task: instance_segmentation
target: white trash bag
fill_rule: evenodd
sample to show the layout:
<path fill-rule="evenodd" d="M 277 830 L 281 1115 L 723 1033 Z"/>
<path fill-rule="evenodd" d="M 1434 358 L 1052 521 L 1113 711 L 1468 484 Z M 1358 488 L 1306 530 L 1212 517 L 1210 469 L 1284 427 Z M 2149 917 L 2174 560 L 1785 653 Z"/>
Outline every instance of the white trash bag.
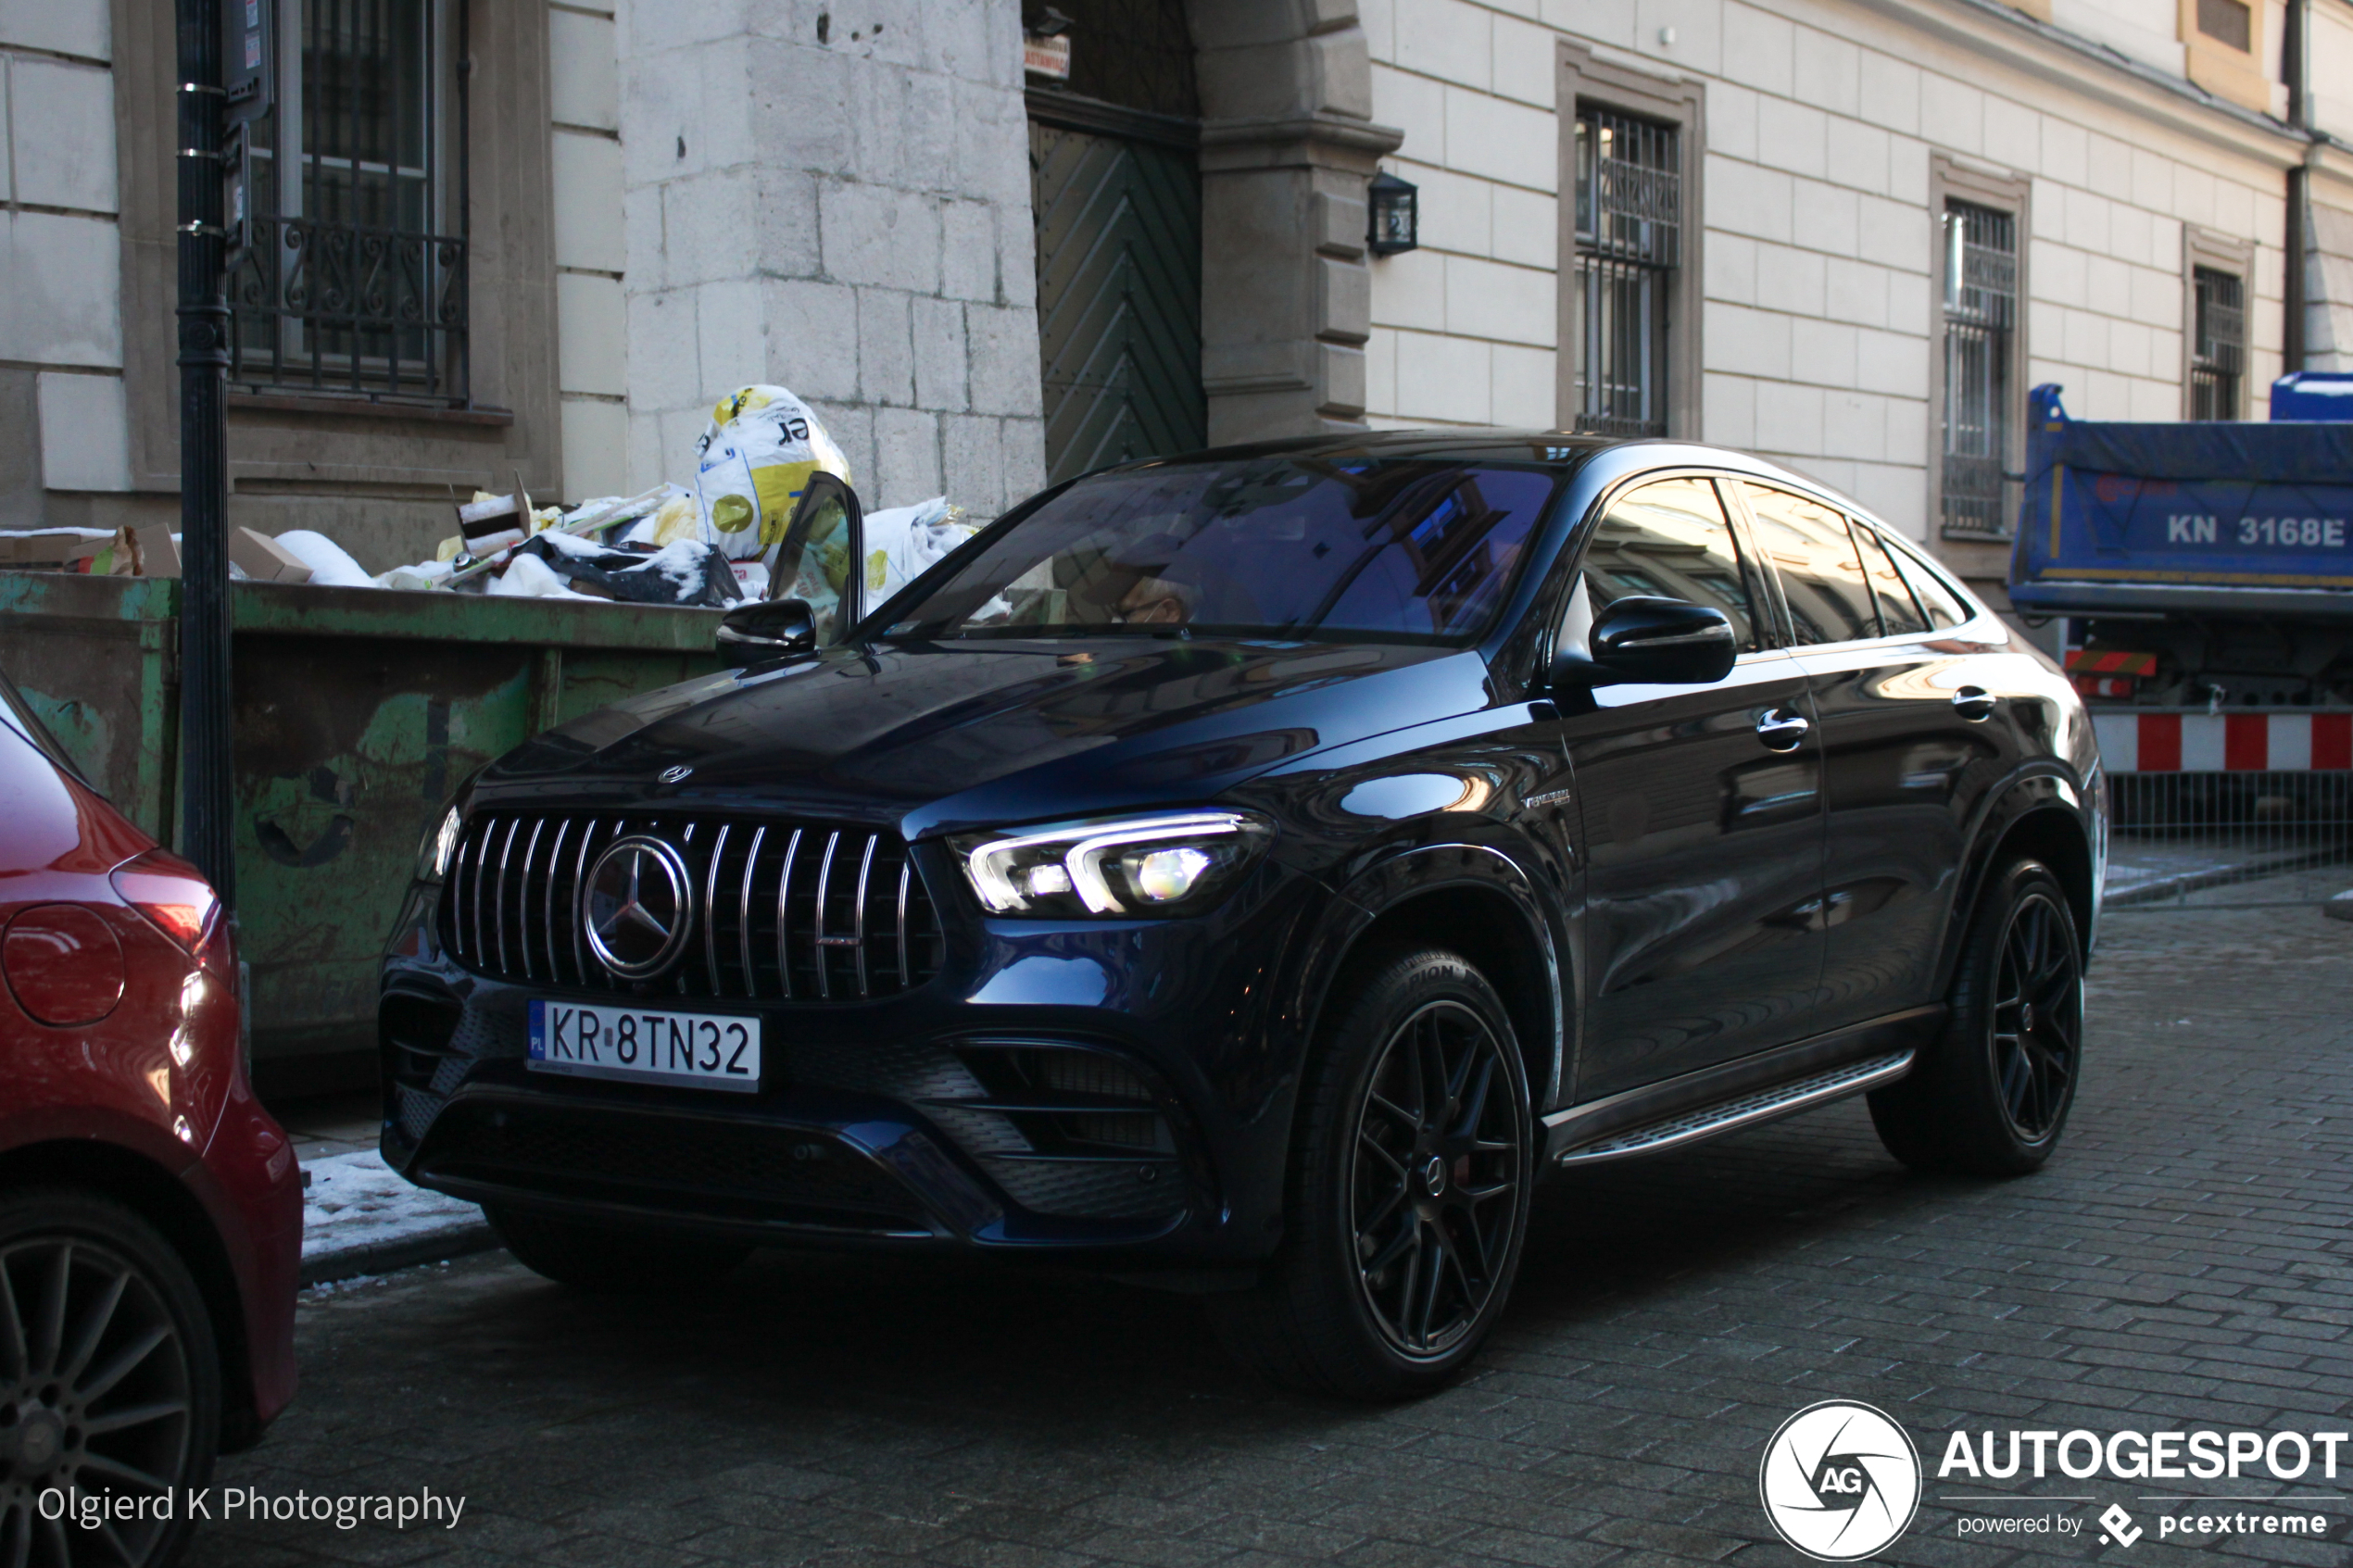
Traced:
<path fill-rule="evenodd" d="M 821 470 L 853 483 L 846 457 L 805 403 L 784 386 L 758 384 L 740 387 L 718 402 L 698 445 L 698 501 L 707 540 L 734 560 L 756 558 L 780 541 L 811 474 Z"/>
<path fill-rule="evenodd" d="M 939 496 L 911 506 L 864 514 L 862 521 L 864 554 L 864 604 L 871 610 L 978 532 L 977 526 L 963 522 L 964 509 Z"/>

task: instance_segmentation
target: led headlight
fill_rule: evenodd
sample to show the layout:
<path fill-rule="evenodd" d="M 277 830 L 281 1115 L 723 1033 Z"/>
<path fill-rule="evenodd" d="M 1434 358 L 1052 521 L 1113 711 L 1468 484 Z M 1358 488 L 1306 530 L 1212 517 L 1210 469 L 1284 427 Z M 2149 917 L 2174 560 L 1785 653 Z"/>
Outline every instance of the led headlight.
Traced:
<path fill-rule="evenodd" d="M 415 875 L 420 882 L 437 884 L 445 880 L 459 846 L 462 820 L 454 805 L 447 810 L 434 829 L 427 834 L 421 845 Z"/>
<path fill-rule="evenodd" d="M 1230 810 L 1202 810 L 1060 824 L 1014 834 L 962 835 L 950 841 L 978 897 L 990 912 L 1047 918 L 1151 917 L 1197 911 L 1221 899 L 1273 840 L 1273 825 L 1253 814 Z"/>

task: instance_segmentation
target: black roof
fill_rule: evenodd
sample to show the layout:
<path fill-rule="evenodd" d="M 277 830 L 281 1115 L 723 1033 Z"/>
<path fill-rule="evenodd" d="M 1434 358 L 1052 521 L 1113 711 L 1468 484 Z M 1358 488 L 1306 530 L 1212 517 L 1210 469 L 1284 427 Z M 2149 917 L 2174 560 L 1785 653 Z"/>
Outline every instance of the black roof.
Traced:
<path fill-rule="evenodd" d="M 1604 448 L 1629 444 L 1621 438 L 1556 432 L 1426 428 L 1341 432 L 1228 445 L 1114 465 L 1122 470 L 1164 463 L 1194 463 L 1270 457 L 1375 457 L 1386 459 L 1486 459 L 1574 464 Z"/>

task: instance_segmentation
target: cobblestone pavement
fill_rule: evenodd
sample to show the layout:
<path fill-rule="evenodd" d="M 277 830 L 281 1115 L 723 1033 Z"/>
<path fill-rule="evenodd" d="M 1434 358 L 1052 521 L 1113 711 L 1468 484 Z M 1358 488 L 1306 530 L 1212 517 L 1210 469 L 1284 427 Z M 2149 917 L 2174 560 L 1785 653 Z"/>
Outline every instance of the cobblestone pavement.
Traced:
<path fill-rule="evenodd" d="M 1798 1563 L 1762 1517 L 1755 1483 L 1762 1445 L 1786 1415 L 1828 1396 L 1871 1401 L 1906 1425 L 1931 1466 L 1920 1515 L 1886 1561 L 1994 1567 L 2021 1555 L 2165 1563 L 2190 1550 L 2160 1540 L 2154 1483 L 2042 1483 L 2096 1499 L 2057 1512 L 2082 1526 L 2073 1538 L 1960 1537 L 1962 1515 L 2053 1511 L 1945 1501 L 1932 1468 L 1953 1429 L 2344 1428 L 2353 1398 L 2353 928 L 2307 908 L 2117 915 L 2096 965 L 2093 1056 L 2066 1148 L 2040 1175 L 1998 1185 L 1912 1179 L 1881 1152 L 1855 1103 L 1683 1154 L 1596 1170 L 1550 1190 L 1508 1319 L 1479 1375 L 1441 1398 L 1394 1411 L 1341 1408 L 1267 1391 L 1228 1367 L 1184 1298 L 1047 1273 L 771 1254 L 703 1299 L 629 1303 L 569 1297 L 497 1255 L 305 1298 L 302 1398 L 257 1452 L 223 1462 L 219 1481 L 275 1495 L 434 1491 L 468 1499 L 455 1530 L 270 1523 L 211 1525 L 191 1561 L 228 1568 L 316 1562 L 920 1563 L 1000 1568 L 1166 1565 Z M 2344 1562 L 2353 1478 L 2296 1488 L 2338 1522 L 2327 1542 L 2206 1537 L 2197 1560 Z M 2099 1545 L 2095 1513 L 2121 1500 L 2148 1532 L 2132 1549 Z M 2175 1490 L 2271 1491 L 2191 1481 Z"/>

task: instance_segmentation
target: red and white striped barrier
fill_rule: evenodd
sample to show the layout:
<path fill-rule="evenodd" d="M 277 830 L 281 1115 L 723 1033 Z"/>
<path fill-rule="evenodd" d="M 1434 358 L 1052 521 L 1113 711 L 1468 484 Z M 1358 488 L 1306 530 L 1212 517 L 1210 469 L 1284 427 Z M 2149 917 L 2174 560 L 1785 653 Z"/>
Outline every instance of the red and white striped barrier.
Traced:
<path fill-rule="evenodd" d="M 2353 711 L 2212 713 L 2095 711 L 2093 715 L 2105 769 L 2112 773 L 2326 771 L 2353 771 Z"/>

